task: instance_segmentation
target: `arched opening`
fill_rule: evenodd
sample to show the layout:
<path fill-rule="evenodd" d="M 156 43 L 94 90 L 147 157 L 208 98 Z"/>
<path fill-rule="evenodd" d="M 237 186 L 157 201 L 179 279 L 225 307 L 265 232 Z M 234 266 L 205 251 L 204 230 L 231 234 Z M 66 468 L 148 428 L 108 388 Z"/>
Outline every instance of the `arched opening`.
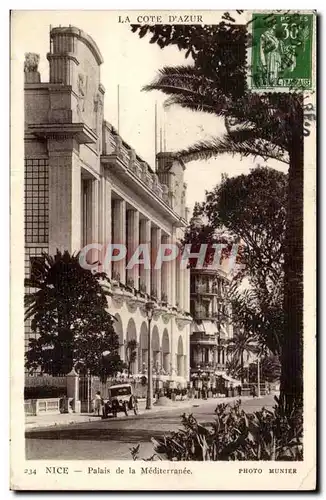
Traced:
<path fill-rule="evenodd" d="M 138 352 L 137 335 L 135 321 L 131 317 L 128 322 L 127 329 L 127 336 L 125 348 L 125 359 L 127 364 L 128 374 L 133 374 L 138 373 Z"/>
<path fill-rule="evenodd" d="M 119 338 L 119 351 L 120 357 L 124 362 L 125 360 L 124 339 L 124 338 L 122 321 L 120 316 L 117 312 L 115 315 L 116 321 L 115 319 L 113 323 L 114 329 Z"/>
<path fill-rule="evenodd" d="M 162 356 L 163 360 L 162 365 L 163 363 L 163 369 L 166 375 L 170 373 L 170 346 L 168 330 L 165 328 L 163 332 L 162 341 Z"/>
<path fill-rule="evenodd" d="M 139 371 L 144 374 L 147 370 L 147 363 L 148 355 L 147 357 L 148 337 L 148 327 L 146 322 L 144 321 L 141 325 L 139 341 Z"/>
<path fill-rule="evenodd" d="M 184 376 L 184 360 L 183 341 L 181 335 L 180 335 L 178 340 L 177 357 L 177 375 L 180 376 Z"/>
<path fill-rule="evenodd" d="M 160 345 L 158 327 L 155 325 L 152 330 L 152 365 L 155 371 L 158 372 L 160 371 L 162 364 Z"/>

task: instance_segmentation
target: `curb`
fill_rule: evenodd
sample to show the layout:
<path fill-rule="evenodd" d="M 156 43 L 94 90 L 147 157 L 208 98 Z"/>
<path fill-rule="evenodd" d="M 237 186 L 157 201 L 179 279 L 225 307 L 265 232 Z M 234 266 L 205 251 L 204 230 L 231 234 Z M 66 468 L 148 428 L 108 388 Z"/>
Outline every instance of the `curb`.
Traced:
<path fill-rule="evenodd" d="M 48 422 L 29 422 L 31 423 L 26 422 L 25 425 L 25 430 L 28 430 L 41 428 L 45 427 L 62 426 L 62 425 L 67 426 L 78 423 L 84 423 L 94 421 L 94 417 L 80 417 L 82 418 L 68 420 L 61 422 L 52 422 L 54 421 Z"/>

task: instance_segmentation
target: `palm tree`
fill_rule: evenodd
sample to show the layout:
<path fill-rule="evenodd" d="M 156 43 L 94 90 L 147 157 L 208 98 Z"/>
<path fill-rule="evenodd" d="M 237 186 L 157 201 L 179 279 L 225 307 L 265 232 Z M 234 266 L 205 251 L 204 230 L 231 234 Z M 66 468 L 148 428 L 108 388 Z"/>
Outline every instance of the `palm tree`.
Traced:
<path fill-rule="evenodd" d="M 242 371 L 241 368 L 239 360 L 233 357 L 232 358 L 226 361 L 226 366 L 225 364 L 227 376 L 228 375 L 237 380 L 241 378 Z"/>
<path fill-rule="evenodd" d="M 284 286 L 284 338 L 282 349 L 281 399 L 286 410 L 290 413 L 294 407 L 302 405 L 303 385 L 303 97 L 302 93 L 279 94 L 275 93 L 257 94 L 246 92 L 240 97 L 229 96 L 216 86 L 214 79 L 206 76 L 199 68 L 190 66 L 166 67 L 160 70 L 156 79 L 143 89 L 147 91 L 158 90 L 169 96 L 165 106 L 177 105 L 190 110 L 207 112 L 224 118 L 227 133 L 222 137 L 215 137 L 208 141 L 199 142 L 179 152 L 180 159 L 186 162 L 197 160 L 205 160 L 227 153 L 275 159 L 289 164 L 288 196 L 285 258 L 284 269 L 285 273 Z"/>
<path fill-rule="evenodd" d="M 244 355 L 257 354 L 259 349 L 258 347 L 257 340 L 255 337 L 242 330 L 236 332 L 233 337 L 228 340 L 227 345 L 227 353 L 231 355 L 236 364 L 240 365 L 241 382 L 243 382 L 244 376 Z"/>
<path fill-rule="evenodd" d="M 77 362 L 93 374 L 102 376 L 121 370 L 122 364 L 118 353 L 119 347 L 119 341 L 113 325 L 113 316 L 107 311 L 107 297 L 109 292 L 105 289 L 103 282 L 106 277 L 105 273 L 94 273 L 81 267 L 78 254 L 70 255 L 68 251 L 61 252 L 57 251 L 55 255 L 51 256 L 45 253 L 34 259 L 30 277 L 25 279 L 25 286 L 29 288 L 25 296 L 25 320 L 31 320 L 31 328 L 37 335 L 29 341 L 29 348 L 26 354 L 26 369 L 33 371 L 40 368 L 42 372 L 55 375 L 69 373 Z M 108 351 L 111 353 L 103 359 L 103 353 Z"/>

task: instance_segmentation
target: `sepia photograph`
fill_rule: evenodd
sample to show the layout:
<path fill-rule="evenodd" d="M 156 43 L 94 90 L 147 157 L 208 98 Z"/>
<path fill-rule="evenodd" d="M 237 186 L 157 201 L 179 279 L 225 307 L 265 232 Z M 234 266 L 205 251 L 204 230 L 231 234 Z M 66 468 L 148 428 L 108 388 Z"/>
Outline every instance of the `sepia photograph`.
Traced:
<path fill-rule="evenodd" d="M 314 489 L 316 485 L 315 275 L 316 77 L 316 12 L 312 11 L 77 11 L 17 11 L 11 11 L 12 131 L 12 257 L 16 255 L 12 278 L 12 419 L 11 489 Z M 204 461 L 209 479 L 195 471 Z"/>

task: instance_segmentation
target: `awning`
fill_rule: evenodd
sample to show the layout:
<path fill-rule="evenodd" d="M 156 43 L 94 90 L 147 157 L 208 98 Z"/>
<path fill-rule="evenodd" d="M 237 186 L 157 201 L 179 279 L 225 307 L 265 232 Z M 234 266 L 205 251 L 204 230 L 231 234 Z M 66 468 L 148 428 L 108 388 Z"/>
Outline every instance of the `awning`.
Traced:
<path fill-rule="evenodd" d="M 232 383 L 236 385 L 242 385 L 241 381 L 239 380 L 234 379 L 231 377 L 225 374 L 221 376 L 223 377 L 223 378 L 231 383 Z"/>
<path fill-rule="evenodd" d="M 196 332 L 203 333 L 214 336 L 218 333 L 217 328 L 217 326 L 215 322 L 207 320 L 202 320 L 204 321 L 195 321 L 192 326 L 192 332 L 194 333 Z"/>
<path fill-rule="evenodd" d="M 227 375 L 226 374 L 225 372 L 217 371 L 216 371 L 213 373 L 217 376 L 220 376 L 225 380 L 235 385 L 242 385 L 241 381 L 239 380 L 237 380 Z"/>

